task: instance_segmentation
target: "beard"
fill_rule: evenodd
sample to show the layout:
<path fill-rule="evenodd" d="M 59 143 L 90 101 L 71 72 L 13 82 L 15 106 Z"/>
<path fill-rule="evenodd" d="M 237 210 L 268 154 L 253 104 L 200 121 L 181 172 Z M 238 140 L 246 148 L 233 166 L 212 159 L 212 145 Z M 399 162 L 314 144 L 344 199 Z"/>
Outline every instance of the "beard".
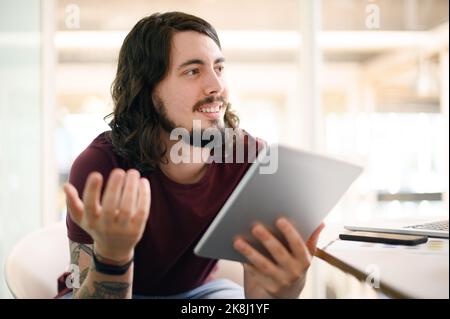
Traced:
<path fill-rule="evenodd" d="M 211 126 L 205 129 L 192 128 L 189 130 L 185 127 L 176 124 L 167 114 L 167 109 L 162 100 L 159 96 L 154 95 L 153 101 L 158 117 L 161 128 L 170 135 L 173 130 L 177 128 L 183 128 L 189 131 L 189 138 L 182 138 L 183 142 L 192 146 L 204 148 L 207 147 L 212 148 L 223 145 L 225 140 L 225 125 L 222 119 L 210 120 Z M 222 98 L 208 97 L 196 103 L 192 108 L 194 113 L 201 105 L 217 101 L 222 101 L 224 106 L 228 106 L 228 103 Z M 220 136 L 219 141 L 215 136 Z"/>

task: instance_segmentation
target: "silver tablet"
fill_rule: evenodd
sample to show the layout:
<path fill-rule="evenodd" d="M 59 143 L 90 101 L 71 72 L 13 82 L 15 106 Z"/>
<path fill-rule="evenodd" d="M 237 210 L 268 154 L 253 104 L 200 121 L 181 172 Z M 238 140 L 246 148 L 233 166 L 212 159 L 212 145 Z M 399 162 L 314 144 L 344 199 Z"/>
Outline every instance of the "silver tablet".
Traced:
<path fill-rule="evenodd" d="M 362 167 L 328 157 L 290 148 L 279 144 L 273 144 L 263 149 L 227 200 L 194 249 L 195 255 L 216 259 L 226 259 L 242 262 L 246 262 L 245 258 L 233 248 L 233 241 L 239 234 L 265 255 L 269 257 L 268 253 L 251 234 L 251 228 L 257 221 L 265 225 L 285 244 L 285 241 L 275 226 L 275 222 L 279 217 L 283 216 L 290 220 L 306 241 L 362 171 Z"/>

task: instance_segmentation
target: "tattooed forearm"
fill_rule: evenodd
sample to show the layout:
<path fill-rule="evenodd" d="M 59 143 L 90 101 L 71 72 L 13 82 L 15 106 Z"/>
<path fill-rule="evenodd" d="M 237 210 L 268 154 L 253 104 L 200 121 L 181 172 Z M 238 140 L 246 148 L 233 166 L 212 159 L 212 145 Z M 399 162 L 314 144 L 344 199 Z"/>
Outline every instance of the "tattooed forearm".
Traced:
<path fill-rule="evenodd" d="M 82 285 L 86 278 L 88 274 L 90 269 L 88 268 L 90 267 L 87 267 L 81 272 L 80 277 L 80 285 Z"/>
<path fill-rule="evenodd" d="M 82 250 L 90 256 L 94 255 L 93 254 L 93 249 L 91 247 L 93 246 L 91 245 L 80 244 L 80 246 L 81 250 Z"/>
<path fill-rule="evenodd" d="M 75 242 L 70 241 L 70 253 L 71 263 L 74 264 L 78 264 L 79 257 L 80 253 L 80 244 L 79 244 Z"/>
<path fill-rule="evenodd" d="M 92 256 L 93 252 L 92 245 L 80 244 L 76 242 L 70 241 L 70 247 L 71 263 L 74 264 L 78 264 L 79 259 L 81 250 L 83 251 L 90 256 Z"/>
<path fill-rule="evenodd" d="M 78 243 L 70 240 L 69 242 L 71 265 L 77 267 L 71 267 L 73 284 L 70 288 L 73 288 L 73 296 L 77 293 L 78 289 L 83 283 L 87 277 L 89 273 L 89 266 L 91 258 L 93 251 L 93 245 L 83 244 Z M 88 256 L 88 259 L 85 257 Z"/>
<path fill-rule="evenodd" d="M 77 297 L 83 299 L 87 298 L 94 299 L 122 299 L 126 298 L 129 287 L 130 289 L 130 284 L 125 282 L 103 282 L 93 281 L 93 288 L 91 291 L 85 286 L 82 287 L 79 292 Z"/>
<path fill-rule="evenodd" d="M 70 249 L 71 263 L 79 267 L 74 267 L 73 270 L 78 272 L 74 278 L 77 280 L 77 285 L 73 285 L 73 292 L 72 297 L 76 299 L 121 299 L 131 297 L 133 272 L 132 269 L 122 276 L 116 276 L 113 278 L 97 272 L 94 265 L 92 257 L 93 255 L 93 245 L 88 245 L 70 241 Z"/>

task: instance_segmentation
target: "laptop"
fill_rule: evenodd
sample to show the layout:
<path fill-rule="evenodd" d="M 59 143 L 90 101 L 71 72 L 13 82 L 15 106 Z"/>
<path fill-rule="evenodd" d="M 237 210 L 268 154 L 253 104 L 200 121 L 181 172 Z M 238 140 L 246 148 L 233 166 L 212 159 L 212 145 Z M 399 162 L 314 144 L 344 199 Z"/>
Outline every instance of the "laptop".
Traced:
<path fill-rule="evenodd" d="M 430 237 L 445 238 L 449 239 L 449 231 L 448 227 L 449 223 L 448 219 L 444 220 L 436 220 L 428 221 L 420 223 L 407 223 L 399 221 L 398 222 L 394 221 L 384 222 L 373 224 L 349 225 L 345 225 L 344 228 L 348 230 L 357 231 L 367 231 L 376 232 L 393 233 L 400 234 L 421 235 L 425 235 Z"/>

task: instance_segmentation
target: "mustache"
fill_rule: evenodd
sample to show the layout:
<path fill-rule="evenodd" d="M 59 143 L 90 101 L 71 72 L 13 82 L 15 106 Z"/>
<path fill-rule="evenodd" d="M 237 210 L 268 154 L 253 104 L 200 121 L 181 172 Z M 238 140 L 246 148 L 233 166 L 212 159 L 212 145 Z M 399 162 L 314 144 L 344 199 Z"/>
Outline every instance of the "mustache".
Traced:
<path fill-rule="evenodd" d="M 193 107 L 193 111 L 195 111 L 199 109 L 202 105 L 211 103 L 216 102 L 221 102 L 224 104 L 226 104 L 226 100 L 223 96 L 219 96 L 215 97 L 213 96 L 209 96 L 197 102 Z"/>

